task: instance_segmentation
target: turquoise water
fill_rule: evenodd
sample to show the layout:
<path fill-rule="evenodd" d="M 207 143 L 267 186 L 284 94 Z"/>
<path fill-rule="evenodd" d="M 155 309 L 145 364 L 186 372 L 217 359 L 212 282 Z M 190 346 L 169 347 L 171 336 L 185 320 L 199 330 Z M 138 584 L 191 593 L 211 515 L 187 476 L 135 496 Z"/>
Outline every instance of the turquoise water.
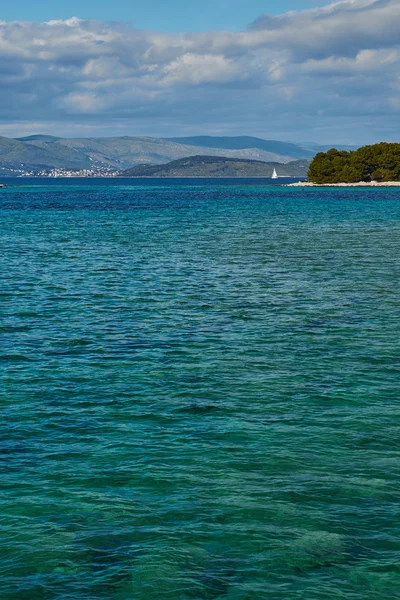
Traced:
<path fill-rule="evenodd" d="M 1 385 L 0 492 L 0 598 L 7 600 L 163 600 L 282 600 L 388 600 L 400 597 L 400 462 L 399 336 L 400 332 L 400 189 L 307 189 L 272 187 L 266 182 L 60 181 L 14 181 L 18 186 L 0 190 L 1 287 L 0 366 Z"/>

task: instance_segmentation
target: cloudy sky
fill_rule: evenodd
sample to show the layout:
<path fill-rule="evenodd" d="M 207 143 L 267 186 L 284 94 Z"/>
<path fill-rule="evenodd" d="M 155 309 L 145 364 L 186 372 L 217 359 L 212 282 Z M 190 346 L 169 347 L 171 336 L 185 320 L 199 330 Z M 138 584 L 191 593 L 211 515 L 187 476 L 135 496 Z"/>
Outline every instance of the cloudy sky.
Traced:
<path fill-rule="evenodd" d="M 95 135 L 153 135 L 158 136 L 204 134 L 249 135 L 286 140 L 331 143 L 364 143 L 382 140 L 400 141 L 400 0 L 351 0 L 335 3 L 307 0 L 246 0 L 204 0 L 189 9 L 187 0 L 154 0 L 150 2 L 71 0 L 65 2 L 14 0 L 0 14 L 0 135 L 12 136 L 38 132 L 72 136 Z"/>

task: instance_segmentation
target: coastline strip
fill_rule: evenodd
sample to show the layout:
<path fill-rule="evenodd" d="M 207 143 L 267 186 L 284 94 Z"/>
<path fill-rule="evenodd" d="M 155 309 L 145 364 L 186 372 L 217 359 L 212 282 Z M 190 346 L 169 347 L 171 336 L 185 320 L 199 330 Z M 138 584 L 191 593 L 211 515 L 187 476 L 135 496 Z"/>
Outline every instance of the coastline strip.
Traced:
<path fill-rule="evenodd" d="M 400 187 L 400 181 L 382 182 L 375 181 L 369 182 L 343 183 L 328 183 L 320 184 L 306 181 L 304 182 L 298 182 L 286 184 L 287 187 Z"/>

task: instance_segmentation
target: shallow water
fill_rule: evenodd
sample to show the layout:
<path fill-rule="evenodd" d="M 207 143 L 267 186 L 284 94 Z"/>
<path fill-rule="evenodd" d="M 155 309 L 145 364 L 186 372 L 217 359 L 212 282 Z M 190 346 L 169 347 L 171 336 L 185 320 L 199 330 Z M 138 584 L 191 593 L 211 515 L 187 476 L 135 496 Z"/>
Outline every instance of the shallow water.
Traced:
<path fill-rule="evenodd" d="M 1 286 L 0 291 L 0 391 L 2 434 L 0 440 L 0 597 L 9 600 L 76 599 L 189 600 L 323 599 L 386 600 L 400 597 L 399 439 L 400 227 L 400 189 L 306 189 L 273 187 L 262 181 L 67 181 L 15 180 L 14 186 L 0 191 Z"/>

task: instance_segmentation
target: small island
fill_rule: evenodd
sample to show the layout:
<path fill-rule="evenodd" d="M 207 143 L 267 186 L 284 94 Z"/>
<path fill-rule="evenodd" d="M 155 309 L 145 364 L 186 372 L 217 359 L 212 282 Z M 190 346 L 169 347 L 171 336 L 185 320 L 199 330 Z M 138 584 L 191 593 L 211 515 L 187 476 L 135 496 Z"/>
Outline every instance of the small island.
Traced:
<path fill-rule="evenodd" d="M 310 165 L 308 172 L 308 182 L 297 185 L 354 185 L 385 186 L 400 185 L 400 143 L 380 143 L 378 144 L 365 146 L 353 151 L 338 150 L 333 148 L 327 152 L 321 152 L 316 155 Z"/>

